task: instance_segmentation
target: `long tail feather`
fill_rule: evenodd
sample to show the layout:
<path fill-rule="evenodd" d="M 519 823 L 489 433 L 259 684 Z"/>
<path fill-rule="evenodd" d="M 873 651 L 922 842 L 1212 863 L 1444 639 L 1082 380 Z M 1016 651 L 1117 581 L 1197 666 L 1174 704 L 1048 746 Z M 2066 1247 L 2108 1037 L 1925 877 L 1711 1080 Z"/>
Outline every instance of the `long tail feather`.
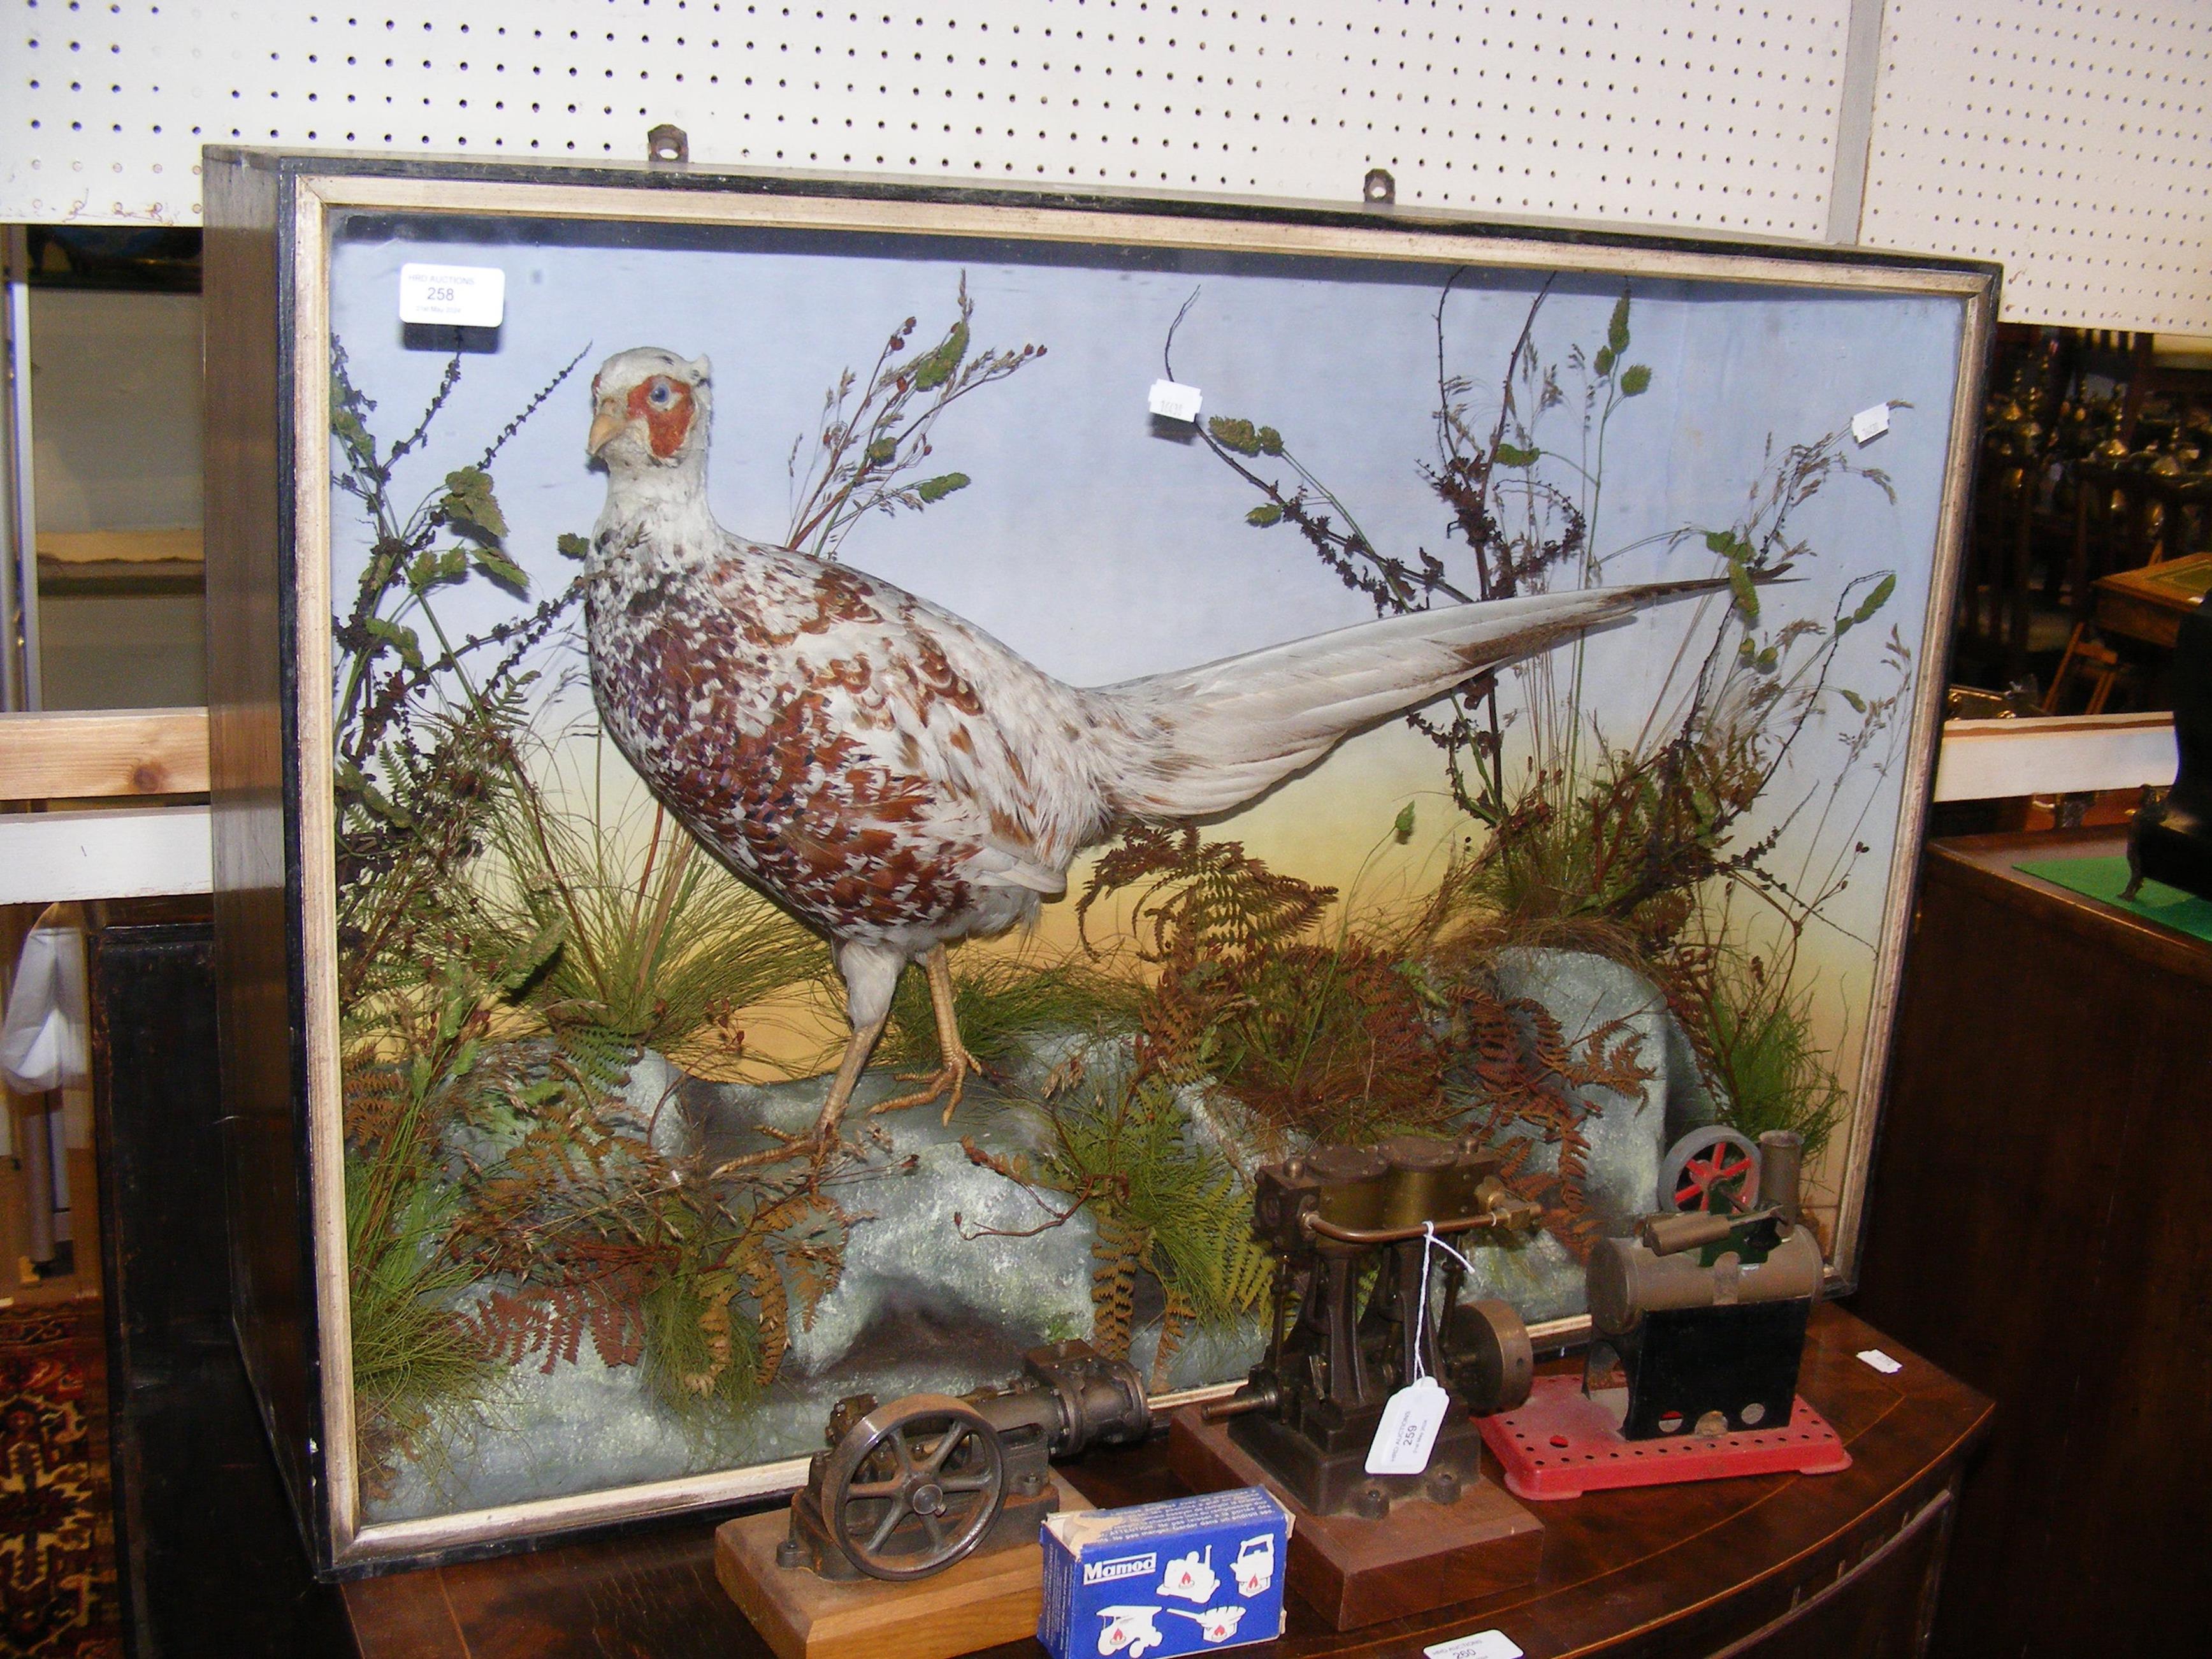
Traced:
<path fill-rule="evenodd" d="M 1489 670 L 1516 661 L 1659 600 L 1720 592 L 1728 581 L 1707 579 L 1528 596 L 1382 618 L 1201 665 L 1101 689 L 1094 695 L 1109 701 L 1130 744 L 1110 787 L 1117 811 L 1145 818 L 1201 817 L 1230 811 L 1318 760 L 1346 736 L 1436 699 Z"/>

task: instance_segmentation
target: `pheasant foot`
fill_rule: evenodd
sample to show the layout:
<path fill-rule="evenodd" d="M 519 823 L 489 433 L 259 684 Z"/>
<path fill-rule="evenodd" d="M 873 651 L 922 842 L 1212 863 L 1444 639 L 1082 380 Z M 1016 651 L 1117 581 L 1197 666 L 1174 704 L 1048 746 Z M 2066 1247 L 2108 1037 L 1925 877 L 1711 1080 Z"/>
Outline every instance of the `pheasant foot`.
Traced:
<path fill-rule="evenodd" d="M 843 1157 L 866 1158 L 864 1150 L 818 1124 L 805 1133 L 787 1133 L 758 1125 L 758 1131 L 778 1144 L 761 1151 L 723 1161 L 709 1173 L 708 1180 L 720 1180 L 733 1174 L 804 1159 L 811 1162 L 816 1180 L 834 1162 Z"/>
<path fill-rule="evenodd" d="M 966 1078 L 972 1073 L 987 1073 L 987 1067 L 961 1048 L 953 1051 L 957 1058 L 933 1073 L 897 1073 L 897 1081 L 924 1081 L 923 1088 L 877 1103 L 870 1109 L 871 1116 L 945 1099 L 941 1121 L 948 1125 L 963 1097 Z"/>
<path fill-rule="evenodd" d="M 945 947 L 940 943 L 930 948 L 923 961 L 943 1062 L 935 1073 L 900 1074 L 899 1081 L 927 1080 L 926 1088 L 879 1103 L 871 1109 L 872 1115 L 935 1102 L 949 1094 L 941 1121 L 948 1126 L 962 1098 L 968 1073 L 987 1070 L 965 1048 L 959 1033 L 955 1005 L 955 993 Z"/>

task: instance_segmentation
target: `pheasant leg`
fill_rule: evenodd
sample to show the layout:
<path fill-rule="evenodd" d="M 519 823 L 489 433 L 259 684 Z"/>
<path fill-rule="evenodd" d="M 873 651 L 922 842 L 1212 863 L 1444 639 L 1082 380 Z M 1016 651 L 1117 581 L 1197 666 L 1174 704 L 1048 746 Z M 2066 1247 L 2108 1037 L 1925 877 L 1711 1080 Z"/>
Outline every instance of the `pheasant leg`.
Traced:
<path fill-rule="evenodd" d="M 965 1048 L 959 1033 L 956 1015 L 953 988 L 945 947 L 942 944 L 933 946 L 923 961 L 943 1060 L 939 1069 L 928 1077 L 924 1089 L 879 1103 L 871 1111 L 878 1114 L 946 1099 L 941 1121 L 947 1125 L 962 1099 L 966 1075 L 983 1067 Z"/>
<path fill-rule="evenodd" d="M 837 1128 L 869 1055 L 888 1020 L 887 1013 L 866 1027 L 855 1029 L 850 1036 L 825 1102 L 811 1133 L 789 1137 L 770 1149 L 727 1160 L 713 1170 L 710 1179 L 720 1179 L 737 1171 L 782 1163 L 795 1158 L 811 1157 L 818 1167 L 841 1146 Z"/>
<path fill-rule="evenodd" d="M 854 1030 L 815 1127 L 815 1139 L 824 1147 L 835 1142 L 838 1126 L 872 1051 L 888 1021 L 888 1011 L 868 1025 Z"/>

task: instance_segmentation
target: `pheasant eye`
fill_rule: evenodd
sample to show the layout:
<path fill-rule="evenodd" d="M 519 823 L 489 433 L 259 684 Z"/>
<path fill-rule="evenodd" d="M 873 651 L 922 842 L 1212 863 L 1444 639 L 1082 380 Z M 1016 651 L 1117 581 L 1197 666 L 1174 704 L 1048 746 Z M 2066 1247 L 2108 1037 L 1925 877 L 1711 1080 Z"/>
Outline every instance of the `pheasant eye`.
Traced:
<path fill-rule="evenodd" d="M 672 402 L 673 395 L 672 389 L 666 381 L 658 381 L 653 384 L 648 394 L 649 400 L 657 406 L 665 407 Z"/>

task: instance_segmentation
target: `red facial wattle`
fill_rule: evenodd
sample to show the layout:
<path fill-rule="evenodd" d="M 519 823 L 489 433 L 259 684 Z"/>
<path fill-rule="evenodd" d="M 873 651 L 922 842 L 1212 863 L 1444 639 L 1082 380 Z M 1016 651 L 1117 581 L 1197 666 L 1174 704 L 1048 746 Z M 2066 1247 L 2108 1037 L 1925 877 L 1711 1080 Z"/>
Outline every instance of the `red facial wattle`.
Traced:
<path fill-rule="evenodd" d="M 690 387 L 664 376 L 654 376 L 630 389 L 627 401 L 628 411 L 632 419 L 642 419 L 647 424 L 649 447 L 655 456 L 664 460 L 672 458 L 684 441 L 695 411 Z M 663 400 L 656 401 L 653 395 L 657 388 L 669 394 Z"/>

